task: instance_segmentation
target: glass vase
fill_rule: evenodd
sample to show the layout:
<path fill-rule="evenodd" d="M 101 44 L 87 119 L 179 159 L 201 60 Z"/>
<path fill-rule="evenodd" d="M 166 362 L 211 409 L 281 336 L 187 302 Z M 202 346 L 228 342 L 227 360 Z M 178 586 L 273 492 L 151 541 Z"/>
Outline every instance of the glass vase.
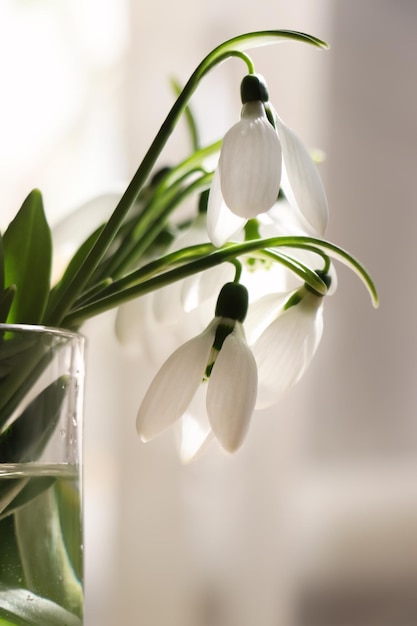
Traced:
<path fill-rule="evenodd" d="M 38 326 L 0 324 L 0 626 L 81 626 L 83 622 L 83 549 L 81 472 L 82 468 L 82 413 L 84 365 L 83 338 L 75 333 Z"/>

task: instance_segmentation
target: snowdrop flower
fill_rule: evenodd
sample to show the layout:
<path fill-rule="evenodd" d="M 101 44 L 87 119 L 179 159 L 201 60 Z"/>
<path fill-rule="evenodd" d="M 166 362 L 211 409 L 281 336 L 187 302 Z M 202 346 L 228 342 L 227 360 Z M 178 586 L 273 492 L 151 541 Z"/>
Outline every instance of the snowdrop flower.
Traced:
<path fill-rule="evenodd" d="M 247 431 L 256 400 L 257 384 L 257 372 L 255 360 L 246 342 L 242 323 L 246 315 L 248 304 L 248 294 L 246 288 L 236 283 L 226 283 L 220 292 L 216 307 L 214 319 L 202 333 L 185 343 L 172 354 L 160 369 L 150 386 L 138 411 L 137 429 L 143 441 L 151 439 L 184 415 L 200 385 L 206 386 L 206 408 L 211 430 L 225 450 L 234 452 L 242 443 Z"/>
<path fill-rule="evenodd" d="M 280 309 L 273 314 L 269 309 L 269 322 L 255 341 L 252 347 L 258 368 L 259 382 L 256 409 L 265 408 L 276 403 L 284 392 L 301 378 L 309 366 L 321 339 L 323 328 L 323 297 L 315 292 L 309 287 L 305 285 L 287 297 L 284 306 L 278 298 Z M 322 274 L 322 278 L 325 282 L 331 284 L 328 275 Z M 267 297 L 270 305 L 271 298 Z"/>
<path fill-rule="evenodd" d="M 316 234 L 324 234 L 328 219 L 327 199 L 318 171 L 308 151 L 293 131 L 284 124 L 268 101 L 268 92 L 263 76 L 252 74 L 243 79 L 241 87 L 242 108 L 241 120 L 228 131 L 223 140 L 218 166 L 215 172 L 209 198 L 207 225 L 209 236 L 214 245 L 221 246 L 244 226 L 246 221 L 270 210 L 276 202 L 281 185 L 294 211 L 298 212 L 306 228 Z"/>

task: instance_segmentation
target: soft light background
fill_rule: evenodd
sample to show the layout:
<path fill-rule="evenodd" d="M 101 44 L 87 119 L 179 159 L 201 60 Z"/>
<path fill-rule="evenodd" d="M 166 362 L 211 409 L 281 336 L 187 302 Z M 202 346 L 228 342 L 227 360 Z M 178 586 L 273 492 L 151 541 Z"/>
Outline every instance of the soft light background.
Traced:
<path fill-rule="evenodd" d="M 254 5 L 214 0 L 210 3 L 119 0 L 2 0 L 0 7 L 0 226 L 5 227 L 32 186 L 40 186 L 52 225 L 82 202 L 108 189 L 118 189 L 132 175 L 173 100 L 167 80 L 173 75 L 183 82 L 205 54 L 224 39 L 242 32 L 264 28 L 288 28 L 310 32 L 330 42 L 330 53 L 288 42 L 253 52 L 257 70 L 267 77 L 273 102 L 283 118 L 312 147 L 322 147 L 328 158 L 322 169 L 331 207 L 329 238 L 357 255 L 373 274 L 380 291 L 381 309 L 373 312 L 366 291 L 350 273 L 339 266 L 339 290 L 326 304 L 324 341 L 310 371 L 276 409 L 256 415 L 244 448 L 233 458 L 214 448 L 187 467 L 180 464 L 172 432 L 145 446 L 135 437 L 134 422 L 139 396 L 154 372 L 144 361 L 121 350 L 112 335 L 113 315 L 102 316 L 85 327 L 89 342 L 85 440 L 86 464 L 86 625 L 108 626 L 118 623 L 163 626 L 326 626 L 325 617 L 315 623 L 311 606 L 338 605 L 328 625 L 338 626 L 343 598 L 369 594 L 380 611 L 383 597 L 388 598 L 386 610 L 417 611 L 406 592 L 417 582 L 416 382 L 415 173 L 417 158 L 417 4 L 412 0 L 281 0 L 260 0 Z M 238 117 L 238 89 L 243 67 L 236 59 L 209 76 L 193 101 L 205 140 L 217 139 Z M 164 156 L 166 163 L 187 153 L 185 128 L 178 127 Z M 359 613 L 353 626 L 375 623 Z M 417 620 L 415 611 L 407 624 Z"/>

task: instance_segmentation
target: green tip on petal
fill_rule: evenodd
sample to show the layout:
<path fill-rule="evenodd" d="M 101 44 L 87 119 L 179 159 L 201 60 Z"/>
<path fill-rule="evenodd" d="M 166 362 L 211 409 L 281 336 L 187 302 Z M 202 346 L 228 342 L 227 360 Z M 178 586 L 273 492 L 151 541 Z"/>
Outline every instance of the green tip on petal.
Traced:
<path fill-rule="evenodd" d="M 215 312 L 215 317 L 224 317 L 243 322 L 247 314 L 249 297 L 248 299 L 248 290 L 240 283 L 226 283 L 222 288 L 218 297 Z"/>

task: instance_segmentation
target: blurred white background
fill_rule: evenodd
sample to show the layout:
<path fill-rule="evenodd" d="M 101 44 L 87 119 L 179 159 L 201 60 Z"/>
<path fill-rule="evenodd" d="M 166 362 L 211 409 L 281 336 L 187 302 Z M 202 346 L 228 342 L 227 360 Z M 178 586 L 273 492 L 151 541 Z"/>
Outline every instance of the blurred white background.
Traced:
<path fill-rule="evenodd" d="M 84 327 L 89 340 L 85 438 L 86 470 L 86 626 L 123 624 L 159 626 L 340 626 L 351 609 L 350 626 L 410 625 L 417 623 L 417 610 L 408 591 L 417 585 L 417 464 L 415 286 L 415 172 L 417 160 L 417 4 L 412 0 L 259 0 L 254 7 L 233 1 L 198 4 L 189 0 L 168 3 L 157 0 L 2 0 L 0 7 L 0 60 L 2 91 L 0 105 L 0 227 L 7 225 L 31 187 L 40 187 L 52 226 L 88 198 L 127 183 L 171 105 L 170 76 L 184 82 L 206 53 L 225 38 L 254 29 L 287 28 L 309 32 L 331 43 L 326 53 L 298 43 L 284 43 L 252 52 L 258 71 L 267 77 L 271 99 L 285 121 L 312 147 L 321 147 L 328 157 L 322 168 L 332 213 L 328 238 L 360 257 L 375 278 L 382 302 L 376 313 L 359 281 L 340 265 L 338 292 L 326 302 L 324 339 L 310 371 L 275 410 L 257 414 L 243 449 L 232 458 L 213 448 L 190 465 L 181 465 L 172 432 L 145 446 L 136 436 L 134 422 L 141 391 L 154 373 L 148 365 L 120 348 L 113 336 L 114 315 L 105 315 Z M 205 141 L 218 139 L 237 118 L 240 108 L 238 92 L 243 66 L 234 59 L 207 78 L 192 101 Z M 184 129 L 179 126 L 164 154 L 164 161 L 177 160 L 188 149 Z"/>

